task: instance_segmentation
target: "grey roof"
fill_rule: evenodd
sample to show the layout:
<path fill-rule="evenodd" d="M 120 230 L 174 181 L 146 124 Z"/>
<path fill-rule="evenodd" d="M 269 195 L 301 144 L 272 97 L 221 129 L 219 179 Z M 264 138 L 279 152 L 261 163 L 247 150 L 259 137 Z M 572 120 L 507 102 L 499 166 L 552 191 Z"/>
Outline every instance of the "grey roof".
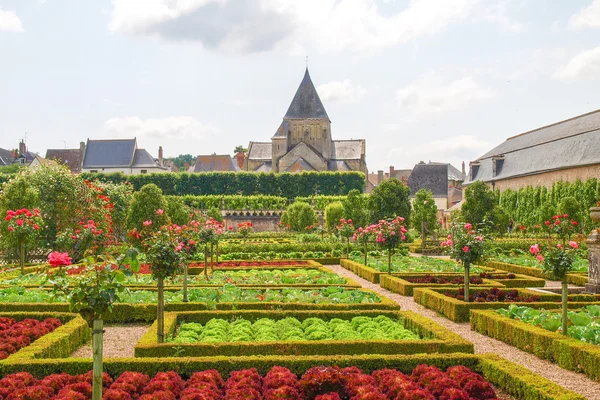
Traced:
<path fill-rule="evenodd" d="M 0 148 L 0 165 L 8 165 L 12 164 L 14 160 L 12 151 Z"/>
<path fill-rule="evenodd" d="M 77 173 L 81 172 L 81 155 L 80 149 L 48 149 L 45 158 L 49 160 L 54 160 L 66 165 L 72 173 Z"/>
<path fill-rule="evenodd" d="M 458 181 L 462 181 L 462 171 L 461 171 L 457 168 L 453 166 L 450 163 L 432 162 L 431 161 L 427 164 L 438 165 L 448 165 L 448 179 L 451 180 Z"/>
<path fill-rule="evenodd" d="M 30 163 L 36 158 L 37 154 L 30 151 L 26 151 L 23 153 L 18 155 L 17 159 L 23 158 L 25 159 L 25 163 L 29 164 Z"/>
<path fill-rule="evenodd" d="M 147 150 L 143 149 L 136 149 L 134 154 L 134 158 L 131 167 L 158 167 L 158 165 L 155 161 L 155 159 L 151 156 Z"/>
<path fill-rule="evenodd" d="M 414 196 L 417 191 L 421 189 L 425 189 L 432 192 L 433 197 L 447 197 L 448 193 L 448 168 L 447 164 L 428 164 L 420 163 L 415 165 L 408 179 L 408 185 L 410 189 L 411 196 Z"/>
<path fill-rule="evenodd" d="M 119 139 L 97 140 L 88 140 L 84 157 L 83 168 L 108 167 L 130 167 L 134 160 L 134 155 L 136 148 L 136 138 L 132 139 Z"/>
<path fill-rule="evenodd" d="M 361 159 L 363 152 L 364 145 L 365 141 L 364 139 L 358 139 L 354 140 L 332 140 L 332 146 L 331 159 L 340 160 Z"/>
<path fill-rule="evenodd" d="M 344 160 L 330 160 L 328 164 L 328 170 L 333 171 L 350 171 L 351 169 L 348 165 Z"/>
<path fill-rule="evenodd" d="M 238 171 L 239 168 L 231 156 L 227 155 L 198 155 L 195 165 L 190 168 L 190 172 L 213 172 L 234 171 Z"/>
<path fill-rule="evenodd" d="M 256 172 L 272 172 L 272 161 L 266 161 L 258 167 L 255 171 Z"/>
<path fill-rule="evenodd" d="M 287 133 L 289 129 L 289 122 L 286 120 L 284 120 L 277 130 L 275 134 L 272 138 L 285 138 L 288 136 Z"/>
<path fill-rule="evenodd" d="M 300 157 L 286 169 L 286 172 L 295 172 L 310 171 L 314 171 L 315 169 L 311 164 L 304 159 L 305 158 Z"/>
<path fill-rule="evenodd" d="M 319 97 L 315 87 L 311 79 L 307 67 L 302 81 L 283 119 L 329 119 L 324 107 Z"/>
<path fill-rule="evenodd" d="M 272 160 L 272 142 L 250 142 L 249 146 L 248 155 L 248 160 Z"/>
<path fill-rule="evenodd" d="M 488 152 L 476 160 L 479 166 L 476 176 L 470 182 L 478 180 L 488 181 L 504 179 L 561 169 L 596 164 L 600 164 L 600 109 L 596 111 L 540 128 L 509 138 L 503 143 Z M 494 155 L 498 160 L 495 177 L 493 171 Z"/>

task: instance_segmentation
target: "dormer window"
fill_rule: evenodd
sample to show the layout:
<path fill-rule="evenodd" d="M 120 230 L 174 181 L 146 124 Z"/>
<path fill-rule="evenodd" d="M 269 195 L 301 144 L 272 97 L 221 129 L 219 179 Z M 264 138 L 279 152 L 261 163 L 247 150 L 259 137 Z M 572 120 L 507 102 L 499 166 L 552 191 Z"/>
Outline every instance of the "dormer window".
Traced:
<path fill-rule="evenodd" d="M 472 181 L 476 180 L 479 170 L 480 165 L 479 162 L 471 162 L 470 165 L 470 175 L 469 180 Z"/>
<path fill-rule="evenodd" d="M 502 155 L 492 156 L 492 176 L 495 177 L 501 174 L 503 166 L 504 160 L 504 156 Z"/>

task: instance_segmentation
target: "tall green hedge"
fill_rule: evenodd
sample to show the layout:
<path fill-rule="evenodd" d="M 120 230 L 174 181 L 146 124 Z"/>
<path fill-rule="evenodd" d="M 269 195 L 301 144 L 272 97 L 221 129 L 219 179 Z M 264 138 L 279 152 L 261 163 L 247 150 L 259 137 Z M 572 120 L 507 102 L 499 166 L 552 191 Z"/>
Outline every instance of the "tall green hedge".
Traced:
<path fill-rule="evenodd" d="M 293 198 L 301 196 L 311 196 L 317 193 L 321 195 L 344 195 L 353 189 L 363 190 L 365 185 L 365 175 L 361 172 L 355 171 L 351 172 L 304 172 L 295 174 L 285 173 L 225 172 L 199 173 L 167 173 L 128 175 L 117 173 L 106 174 L 102 173 L 85 173 L 81 175 L 86 179 L 95 179 L 108 182 L 130 182 L 137 191 L 145 184 L 153 183 L 160 187 L 165 195 L 185 195 L 190 194 L 201 195 L 250 195 L 263 194 Z"/>

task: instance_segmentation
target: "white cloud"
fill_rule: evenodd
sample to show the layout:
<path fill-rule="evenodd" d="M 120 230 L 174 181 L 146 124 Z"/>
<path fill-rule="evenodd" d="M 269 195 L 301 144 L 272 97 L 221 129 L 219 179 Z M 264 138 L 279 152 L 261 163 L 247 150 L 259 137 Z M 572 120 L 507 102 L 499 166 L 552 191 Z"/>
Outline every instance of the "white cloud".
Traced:
<path fill-rule="evenodd" d="M 348 79 L 341 81 L 332 81 L 318 86 L 317 90 L 322 100 L 326 102 L 352 102 L 357 100 L 365 94 L 365 89 L 360 85 L 355 85 Z"/>
<path fill-rule="evenodd" d="M 337 50 L 350 49 L 356 51 L 375 50 L 412 41 L 418 38 L 434 35 L 446 29 L 449 25 L 465 20 L 479 0 L 411 0 L 406 8 L 393 15 L 384 15 L 378 7 L 377 0 L 185 0 L 174 2 L 170 0 L 150 0 L 143 2 L 135 0 L 113 0 L 114 7 L 109 27 L 111 31 L 131 34 L 156 35 L 172 40 L 200 41 L 206 47 L 233 51 L 252 52 L 269 50 L 279 46 L 296 51 L 305 44 L 314 44 L 322 50 Z"/>
<path fill-rule="evenodd" d="M 128 117 L 120 117 L 108 119 L 104 124 L 103 137 L 108 138 L 137 138 L 139 147 L 151 150 L 163 146 L 167 155 L 174 155 L 190 153 L 192 151 L 201 151 L 209 143 L 208 139 L 220 133 L 217 128 L 209 124 L 205 124 L 190 116 L 175 116 L 163 118 L 151 118 L 145 119 L 132 116 Z M 150 151 L 152 155 L 155 151 Z"/>
<path fill-rule="evenodd" d="M 593 49 L 584 51 L 574 57 L 564 66 L 559 69 L 554 75 L 555 78 L 564 79 L 600 79 L 600 46 Z"/>
<path fill-rule="evenodd" d="M 477 13 L 480 19 L 489 22 L 495 23 L 507 31 L 518 32 L 523 31 L 525 27 L 523 23 L 513 20 L 507 15 L 509 6 L 509 0 L 503 0 L 493 4 L 488 5 L 479 9 Z"/>
<path fill-rule="evenodd" d="M 444 113 L 461 109 L 471 104 L 487 100 L 495 96 L 493 90 L 483 87 L 470 76 L 454 80 L 448 80 L 438 75 L 433 71 L 429 71 L 416 81 L 406 87 L 399 89 L 396 93 L 396 98 L 400 107 L 403 111 L 403 118 L 409 120 L 414 120 L 433 115 L 443 114 Z"/>
<path fill-rule="evenodd" d="M 594 0 L 591 5 L 583 9 L 579 12 L 571 16 L 568 25 L 571 28 L 600 28 L 600 0 Z"/>
<path fill-rule="evenodd" d="M 3 11 L 0 6 L 0 32 L 4 31 L 9 32 L 24 32 L 23 28 L 22 23 L 20 19 L 14 11 Z"/>

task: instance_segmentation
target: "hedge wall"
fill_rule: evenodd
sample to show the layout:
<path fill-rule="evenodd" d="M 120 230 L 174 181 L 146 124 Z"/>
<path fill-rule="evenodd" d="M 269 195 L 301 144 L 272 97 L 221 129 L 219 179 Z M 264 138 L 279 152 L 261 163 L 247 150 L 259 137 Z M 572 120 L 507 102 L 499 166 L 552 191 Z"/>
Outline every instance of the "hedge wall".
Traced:
<path fill-rule="evenodd" d="M 406 274 L 392 275 L 384 274 L 379 277 L 380 286 L 393 292 L 405 296 L 413 296 L 413 289 L 421 287 L 432 287 L 438 289 L 461 287 L 462 284 L 444 284 L 422 283 L 414 283 L 402 278 L 407 278 L 419 276 L 419 274 Z M 503 287 L 505 286 L 497 282 L 486 279 L 485 278 L 483 284 L 472 284 L 469 286 L 475 290 L 482 288 Z M 460 277 L 460 275 L 432 274 L 420 274 L 420 276 L 427 275 L 440 277 L 447 276 Z"/>
<path fill-rule="evenodd" d="M 351 189 L 357 189 L 362 192 L 365 186 L 365 175 L 361 172 L 353 171 L 351 172 L 305 172 L 293 174 L 289 173 L 222 172 L 200 173 L 160 173 L 129 175 L 118 173 L 107 174 L 101 173 L 85 173 L 81 174 L 84 179 L 97 179 L 101 181 L 118 183 L 123 182 L 130 182 L 136 190 L 149 183 L 154 183 L 168 195 L 255 195 L 259 194 L 276 196 L 280 196 L 290 199 L 300 196 L 311 196 L 316 193 L 323 195 L 346 195 Z"/>
<path fill-rule="evenodd" d="M 488 260 L 483 263 L 489 267 L 510 272 L 534 277 L 544 279 L 550 279 L 549 275 L 544 272 L 541 268 L 531 267 L 491 260 Z M 588 282 L 588 277 L 585 275 L 574 273 L 567 274 L 567 283 L 581 286 L 585 286 Z"/>
<path fill-rule="evenodd" d="M 162 371 L 173 370 L 186 377 L 197 371 L 216 369 L 226 378 L 231 371 L 255 367 L 263 376 L 275 365 L 289 368 L 299 376 L 311 367 L 323 365 L 336 365 L 340 367 L 356 366 L 367 373 L 384 368 L 395 368 L 408 374 L 419 364 L 433 365 L 443 369 L 456 365 L 463 365 L 479 373 L 492 384 L 520 400 L 585 400 L 585 397 L 563 388 L 523 367 L 492 354 L 480 355 L 453 353 L 449 354 L 388 355 L 328 356 L 277 356 L 186 358 L 128 358 L 104 359 L 103 367 L 108 374 L 115 377 L 126 371 L 137 371 L 152 375 Z M 4 375 L 17 372 L 26 371 L 39 378 L 55 373 L 79 374 L 88 372 L 92 367 L 91 359 L 70 359 L 35 360 L 27 362 L 0 365 L 0 373 Z"/>
<path fill-rule="evenodd" d="M 316 317 L 326 320 L 336 318 L 348 320 L 356 316 L 374 317 L 382 315 L 401 321 L 406 328 L 420 335 L 424 340 L 363 340 L 341 341 L 330 340 L 318 341 L 252 342 L 212 343 L 158 343 L 156 339 L 157 335 L 157 325 L 156 321 L 135 346 L 135 357 L 165 357 L 174 356 L 197 357 L 220 356 L 282 355 L 391 354 L 446 353 L 458 352 L 474 353 L 473 344 L 438 324 L 413 312 L 393 312 L 377 310 L 367 311 L 269 311 L 239 311 L 217 311 L 182 313 L 168 313 L 165 317 L 165 331 L 169 337 L 173 334 L 178 324 L 184 322 L 196 322 L 204 324 L 213 318 L 233 320 L 242 318 L 253 321 L 263 318 L 279 319 L 294 317 L 301 321 L 308 318 Z"/>
<path fill-rule="evenodd" d="M 502 316 L 494 310 L 472 310 L 471 315 L 471 328 L 485 335 L 499 340 L 542 358 L 557 363 L 560 367 L 577 372 L 582 372 L 595 381 L 600 380 L 600 346 L 587 343 L 523 322 Z"/>

